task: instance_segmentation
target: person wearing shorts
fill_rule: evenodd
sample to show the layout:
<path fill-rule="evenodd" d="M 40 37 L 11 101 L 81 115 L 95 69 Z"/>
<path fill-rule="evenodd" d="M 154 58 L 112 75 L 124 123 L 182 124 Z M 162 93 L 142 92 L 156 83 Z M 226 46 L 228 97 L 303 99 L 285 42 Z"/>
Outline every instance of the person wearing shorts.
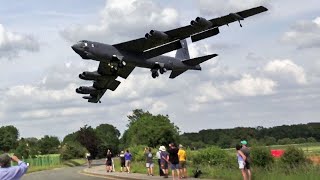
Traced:
<path fill-rule="evenodd" d="M 169 155 L 167 151 L 166 150 L 165 146 L 160 146 L 161 154 L 160 152 L 161 159 L 160 164 L 161 162 L 161 168 L 164 174 L 164 178 L 168 178 L 168 169 Z"/>
<path fill-rule="evenodd" d="M 120 160 L 120 165 L 121 169 L 120 167 L 120 172 L 124 171 L 124 169 L 126 166 L 125 167 L 125 162 L 124 151 L 121 151 L 120 156 L 119 154 Z"/>
<path fill-rule="evenodd" d="M 125 158 L 125 165 L 127 169 L 127 172 L 130 173 L 131 163 L 132 156 L 130 152 L 128 151 L 130 150 L 126 150 L 126 152 L 124 156 Z"/>
<path fill-rule="evenodd" d="M 187 178 L 186 160 L 186 152 L 181 144 L 179 146 L 178 156 L 179 158 L 179 163 L 180 177 L 183 178 Z"/>
<path fill-rule="evenodd" d="M 245 169 L 245 165 L 246 157 L 242 151 L 241 150 L 241 145 L 237 144 L 236 147 L 237 157 L 239 168 L 240 169 L 244 180 L 247 180 L 247 174 Z"/>
<path fill-rule="evenodd" d="M 169 160 L 171 164 L 172 176 L 174 180 L 175 178 L 175 170 L 177 173 L 177 177 L 180 178 L 179 167 L 179 161 L 178 152 L 179 150 L 174 143 L 170 143 L 169 145 L 170 149 L 168 150 L 169 156 Z"/>
<path fill-rule="evenodd" d="M 153 160 L 153 156 L 151 152 L 151 148 L 150 147 L 146 147 L 145 149 L 146 165 L 148 176 L 150 175 L 153 176 L 153 166 L 154 168 Z"/>
<path fill-rule="evenodd" d="M 107 153 L 106 162 L 106 172 L 112 172 L 113 171 L 112 164 L 112 154 L 110 150 L 108 149 Z"/>

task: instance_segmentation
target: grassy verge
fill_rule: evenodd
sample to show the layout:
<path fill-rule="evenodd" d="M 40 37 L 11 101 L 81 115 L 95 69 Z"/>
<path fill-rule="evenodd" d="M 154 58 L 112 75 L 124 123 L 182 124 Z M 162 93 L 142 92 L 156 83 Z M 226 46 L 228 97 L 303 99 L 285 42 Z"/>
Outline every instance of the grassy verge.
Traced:
<path fill-rule="evenodd" d="M 300 179 L 309 180 L 315 180 L 319 179 L 320 175 L 320 166 L 312 166 L 314 165 L 300 167 L 293 170 L 292 169 L 286 170 L 280 167 L 276 164 L 274 164 L 273 167 L 267 168 L 258 168 L 253 167 L 252 169 L 253 179 L 266 180 L 302 180 Z M 188 169 L 188 175 L 191 176 L 193 175 L 193 171 L 198 167 L 200 168 L 203 173 L 200 178 L 216 179 L 235 180 L 241 180 L 242 176 L 239 169 L 229 168 L 224 168 L 217 166 L 200 166 L 202 165 L 197 166 L 189 164 Z M 146 174 L 145 162 L 132 162 L 131 171 L 133 173 L 137 173 Z M 115 167 L 116 171 L 120 172 L 120 164 L 118 160 L 115 160 Z M 158 170 L 158 166 L 159 165 L 155 164 L 154 171 L 154 175 L 158 176 L 159 174 Z M 171 170 L 168 172 L 171 173 Z"/>
<path fill-rule="evenodd" d="M 61 163 L 63 164 L 57 165 L 41 166 L 29 166 L 27 174 L 28 173 L 30 173 L 38 171 L 48 170 L 52 169 L 68 167 L 72 167 L 82 165 L 86 163 L 86 160 L 84 159 L 70 159 L 72 160 L 68 160 Z"/>

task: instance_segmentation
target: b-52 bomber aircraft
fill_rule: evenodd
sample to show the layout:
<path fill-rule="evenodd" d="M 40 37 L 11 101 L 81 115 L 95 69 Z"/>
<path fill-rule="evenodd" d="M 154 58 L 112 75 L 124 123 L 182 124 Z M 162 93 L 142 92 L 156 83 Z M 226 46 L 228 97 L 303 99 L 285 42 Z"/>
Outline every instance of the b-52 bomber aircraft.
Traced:
<path fill-rule="evenodd" d="M 241 21 L 248 17 L 267 11 L 268 9 L 262 6 L 257 7 L 209 20 L 202 17 L 198 17 L 191 21 L 190 25 L 167 31 L 152 30 L 144 35 L 145 37 L 117 44 L 111 45 L 86 40 L 82 40 L 72 46 L 72 49 L 84 59 L 89 60 L 95 60 L 100 62 L 97 71 L 91 72 L 84 72 L 78 75 L 80 79 L 93 81 L 93 86 L 88 87 L 82 86 L 76 89 L 76 93 L 85 94 L 89 94 L 82 97 L 92 103 L 101 103 L 100 99 L 108 89 L 114 91 L 121 82 L 115 79 L 119 76 L 126 79 L 135 67 L 150 68 L 152 77 L 155 78 L 169 70 L 171 70 L 170 78 L 174 78 L 188 70 L 201 70 L 200 64 L 218 55 L 213 54 L 190 59 L 187 43 L 185 39 L 191 37 L 191 41 L 194 42 L 219 34 L 219 27 L 225 25 L 238 21 L 242 28 Z M 175 57 L 163 56 L 165 53 L 177 50 Z"/>

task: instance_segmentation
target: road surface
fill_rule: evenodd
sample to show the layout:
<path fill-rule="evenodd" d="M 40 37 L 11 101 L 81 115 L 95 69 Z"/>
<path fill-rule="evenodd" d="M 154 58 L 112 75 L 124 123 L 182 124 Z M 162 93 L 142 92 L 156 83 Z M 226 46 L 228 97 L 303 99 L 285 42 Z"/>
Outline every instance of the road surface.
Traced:
<path fill-rule="evenodd" d="M 90 176 L 80 173 L 86 166 L 80 166 L 76 167 L 60 168 L 58 169 L 48 170 L 36 172 L 24 175 L 21 180 L 65 180 L 73 179 L 82 180 L 95 180 L 108 179 L 113 180 L 114 178 L 101 177 L 97 176 Z M 97 165 L 101 165 L 101 161 L 96 161 L 93 166 Z"/>

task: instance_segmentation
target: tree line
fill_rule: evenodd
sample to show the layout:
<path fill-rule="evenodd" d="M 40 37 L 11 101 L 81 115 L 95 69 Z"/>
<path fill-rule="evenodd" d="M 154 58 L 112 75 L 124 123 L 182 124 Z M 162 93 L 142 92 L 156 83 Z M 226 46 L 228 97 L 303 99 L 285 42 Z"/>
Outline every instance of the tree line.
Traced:
<path fill-rule="evenodd" d="M 240 140 L 244 139 L 248 140 L 251 145 L 258 145 L 297 144 L 309 142 L 315 142 L 320 141 L 320 123 L 310 123 L 306 124 L 290 125 L 285 125 L 267 128 L 260 126 L 255 128 L 245 127 L 238 127 L 230 129 L 212 129 L 202 130 L 198 132 L 194 133 L 185 133 L 180 136 L 181 141 L 190 147 L 199 148 L 204 147 L 210 145 L 214 145 L 219 146 L 223 148 L 234 147 L 234 145 L 240 142 Z"/>
<path fill-rule="evenodd" d="M 157 147 L 160 145 L 167 145 L 172 142 L 180 143 L 192 149 L 198 149 L 213 145 L 225 148 L 233 147 L 243 139 L 247 139 L 251 145 L 262 145 L 285 144 L 312 142 L 320 141 L 320 123 L 314 123 L 295 125 L 288 125 L 266 128 L 260 126 L 255 128 L 240 127 L 229 129 L 209 129 L 191 133 L 185 133 L 181 134 L 178 127 L 170 121 L 169 116 L 160 114 L 154 115 L 147 111 L 140 109 L 136 109 L 128 117 L 128 122 L 127 127 L 122 136 L 117 128 L 109 124 L 101 124 L 94 128 L 90 126 L 86 125 L 78 130 L 65 136 L 61 142 L 56 136 L 45 136 L 39 139 L 34 137 L 28 138 L 19 138 L 19 130 L 13 126 L 6 126 L 0 127 L 0 151 L 5 152 L 13 152 L 21 157 L 28 158 L 43 154 L 55 154 L 59 153 L 63 159 L 67 159 L 83 157 L 86 152 L 90 152 L 95 157 L 105 157 L 107 149 L 111 149 L 114 155 L 123 149 L 144 145 L 142 146 Z"/>

